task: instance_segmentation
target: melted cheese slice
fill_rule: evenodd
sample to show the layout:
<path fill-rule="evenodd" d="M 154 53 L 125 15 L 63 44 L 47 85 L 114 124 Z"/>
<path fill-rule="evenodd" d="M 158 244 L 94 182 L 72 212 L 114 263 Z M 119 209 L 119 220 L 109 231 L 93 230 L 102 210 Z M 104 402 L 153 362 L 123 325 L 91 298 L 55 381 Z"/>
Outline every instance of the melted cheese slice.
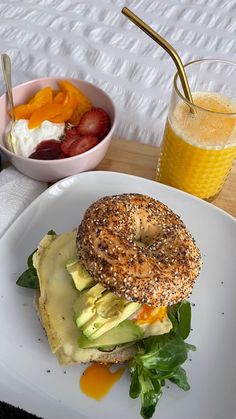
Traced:
<path fill-rule="evenodd" d="M 65 267 L 66 262 L 70 259 L 76 256 L 76 247 L 75 245 L 76 231 L 72 231 L 58 236 L 45 235 L 39 244 L 38 249 L 33 258 L 33 262 L 38 274 L 40 285 L 40 294 L 37 303 L 42 323 L 46 331 L 51 349 L 58 357 L 60 362 L 64 364 L 79 362 L 87 362 L 99 358 L 101 353 L 95 349 L 80 349 L 77 342 L 80 332 L 75 323 L 73 309 L 74 302 L 78 296 L 78 291 L 75 289 L 71 278 Z"/>
<path fill-rule="evenodd" d="M 78 338 L 81 333 L 75 324 L 73 308 L 75 300 L 78 298 L 78 290 L 75 289 L 72 279 L 65 267 L 68 260 L 76 257 L 76 231 L 74 231 L 58 235 L 47 235 L 43 237 L 33 257 L 33 262 L 38 274 L 40 286 L 40 294 L 36 302 L 37 307 L 43 326 L 46 331 L 52 352 L 56 354 L 61 364 L 82 363 L 98 360 L 105 361 L 109 355 L 96 349 L 82 349 L 78 347 Z M 160 319 L 150 324 L 139 324 L 145 330 L 145 337 L 152 335 L 157 335 L 169 332 L 172 326 L 166 314 Z M 115 359 L 120 357 L 124 349 L 118 348 L 112 352 Z M 135 352 L 135 347 L 131 350 L 133 356 Z"/>

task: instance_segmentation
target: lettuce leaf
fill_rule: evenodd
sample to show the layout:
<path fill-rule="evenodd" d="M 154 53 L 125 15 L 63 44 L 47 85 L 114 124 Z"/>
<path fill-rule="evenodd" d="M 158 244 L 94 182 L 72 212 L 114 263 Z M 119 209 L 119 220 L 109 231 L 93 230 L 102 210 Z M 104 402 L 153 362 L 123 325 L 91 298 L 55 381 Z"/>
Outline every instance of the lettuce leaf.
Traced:
<path fill-rule="evenodd" d="M 185 370 L 181 366 L 186 360 L 188 356 L 188 352 L 196 350 L 195 346 L 188 344 L 183 340 L 189 335 L 191 328 L 191 307 L 189 302 L 185 300 L 177 304 L 168 308 L 168 315 L 172 323 L 173 327 L 169 333 L 162 335 L 149 337 L 139 342 L 139 349 L 135 356 L 129 365 L 131 378 L 130 393 L 131 398 L 141 397 L 141 414 L 144 419 L 148 419 L 152 417 L 155 411 L 156 406 L 162 394 L 162 388 L 165 384 L 165 380 L 168 379 L 185 391 L 190 389 Z"/>
<path fill-rule="evenodd" d="M 15 283 L 19 286 L 34 289 L 39 289 L 39 281 L 38 277 L 37 272 L 33 265 L 33 256 L 37 249 L 28 257 L 27 263 L 28 269 L 21 274 Z M 51 235 L 56 235 L 55 230 L 51 230 L 46 234 Z"/>

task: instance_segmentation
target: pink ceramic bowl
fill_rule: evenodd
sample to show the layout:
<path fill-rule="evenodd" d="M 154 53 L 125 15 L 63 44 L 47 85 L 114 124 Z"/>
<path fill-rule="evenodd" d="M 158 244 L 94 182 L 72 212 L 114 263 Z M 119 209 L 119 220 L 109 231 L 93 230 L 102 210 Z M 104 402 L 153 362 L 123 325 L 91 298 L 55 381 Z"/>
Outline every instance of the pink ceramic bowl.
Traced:
<path fill-rule="evenodd" d="M 55 160 L 41 160 L 31 159 L 19 156 L 8 150 L 5 145 L 5 133 L 10 121 L 7 105 L 7 99 L 5 94 L 0 97 L 0 149 L 11 162 L 19 171 L 28 176 L 37 180 L 49 182 L 53 182 L 71 175 L 94 169 L 102 160 L 106 153 L 113 134 L 116 122 L 116 113 L 114 104 L 110 97 L 102 90 L 94 85 L 81 80 L 63 77 L 68 80 L 82 91 L 85 95 L 89 97 L 94 106 L 103 108 L 109 114 L 111 121 L 111 127 L 109 132 L 105 138 L 96 146 L 84 153 L 77 156 Z M 57 81 L 62 78 L 48 77 L 50 78 L 43 78 L 30 81 L 13 88 L 13 97 L 15 106 L 25 103 L 32 96 L 43 87 L 50 86 L 54 89 L 58 89 Z"/>

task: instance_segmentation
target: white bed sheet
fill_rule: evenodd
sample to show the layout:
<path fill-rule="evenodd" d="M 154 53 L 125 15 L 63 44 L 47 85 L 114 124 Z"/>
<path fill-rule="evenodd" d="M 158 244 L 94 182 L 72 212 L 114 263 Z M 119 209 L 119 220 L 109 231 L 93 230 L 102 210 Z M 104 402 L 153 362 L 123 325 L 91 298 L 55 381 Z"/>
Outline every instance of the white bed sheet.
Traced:
<path fill-rule="evenodd" d="M 10 54 L 13 64 L 13 85 L 35 78 L 52 75 L 78 77 L 97 84 L 109 93 L 116 103 L 119 119 L 116 135 L 125 138 L 156 145 L 160 143 L 168 108 L 171 86 L 175 68 L 167 54 L 156 44 L 121 14 L 122 7 L 127 6 L 172 43 L 179 52 L 184 63 L 193 59 L 218 57 L 236 61 L 236 0 L 72 0 L 0 0 L 0 51 Z M 4 91 L 3 82 L 1 78 L 0 91 Z"/>

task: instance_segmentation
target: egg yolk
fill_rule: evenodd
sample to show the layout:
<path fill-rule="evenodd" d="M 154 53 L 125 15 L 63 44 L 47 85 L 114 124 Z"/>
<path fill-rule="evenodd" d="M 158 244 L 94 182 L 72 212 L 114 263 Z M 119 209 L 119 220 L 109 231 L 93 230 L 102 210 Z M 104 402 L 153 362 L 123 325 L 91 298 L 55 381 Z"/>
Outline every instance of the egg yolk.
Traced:
<path fill-rule="evenodd" d="M 143 305 L 138 315 L 133 321 L 137 324 L 139 325 L 144 324 L 151 324 L 157 321 L 163 321 L 167 314 L 167 307 L 163 306 L 158 308 L 154 308 L 147 305 Z"/>
<path fill-rule="evenodd" d="M 97 363 L 95 363 L 85 369 L 80 379 L 80 386 L 83 393 L 92 398 L 98 401 L 102 399 L 109 391 L 116 381 L 120 379 L 125 369 L 124 368 L 120 368 L 114 372 L 110 371 L 110 365 L 106 365 Z"/>

